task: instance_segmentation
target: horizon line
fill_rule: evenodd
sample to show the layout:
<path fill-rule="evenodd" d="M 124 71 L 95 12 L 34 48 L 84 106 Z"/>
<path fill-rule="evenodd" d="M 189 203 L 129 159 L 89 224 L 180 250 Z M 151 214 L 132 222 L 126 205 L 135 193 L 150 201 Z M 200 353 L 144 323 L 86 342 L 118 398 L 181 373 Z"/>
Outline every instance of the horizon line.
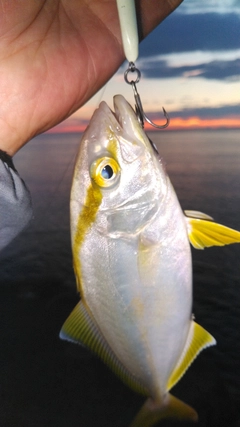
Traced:
<path fill-rule="evenodd" d="M 169 127 L 164 130 L 169 131 L 176 131 L 199 130 L 240 130 L 240 117 L 211 118 L 210 119 L 202 118 L 195 116 L 185 118 L 179 117 L 170 118 L 170 123 Z M 61 123 L 46 131 L 46 133 L 83 133 L 87 127 L 90 121 L 73 118 L 67 119 Z M 158 129 L 153 127 L 146 122 L 144 129 L 148 131 L 157 131 Z M 161 125 L 163 120 L 156 120 L 156 125 Z"/>

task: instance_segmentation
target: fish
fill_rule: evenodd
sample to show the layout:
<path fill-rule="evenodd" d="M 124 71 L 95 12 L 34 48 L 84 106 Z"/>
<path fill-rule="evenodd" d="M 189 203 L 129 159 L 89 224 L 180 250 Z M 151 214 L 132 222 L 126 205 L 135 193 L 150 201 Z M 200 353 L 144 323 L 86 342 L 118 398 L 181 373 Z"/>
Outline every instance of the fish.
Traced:
<path fill-rule="evenodd" d="M 70 198 L 70 214 L 73 263 L 78 291 L 81 299 L 63 325 L 60 334 L 60 338 L 83 345 L 100 357 L 125 384 L 146 397 L 146 401 L 132 422 L 130 427 L 148 427 L 166 418 L 186 419 L 196 421 L 198 417 L 196 411 L 187 404 L 174 397 L 170 392 L 202 350 L 216 344 L 214 337 L 196 322 L 192 313 L 192 260 L 190 243 L 197 249 L 240 242 L 240 232 L 216 223 L 209 215 L 196 211 L 183 211 L 167 173 L 164 163 L 140 124 L 133 109 L 123 96 L 115 95 L 113 112 L 103 100 L 95 111 L 82 138 L 75 165 Z"/>

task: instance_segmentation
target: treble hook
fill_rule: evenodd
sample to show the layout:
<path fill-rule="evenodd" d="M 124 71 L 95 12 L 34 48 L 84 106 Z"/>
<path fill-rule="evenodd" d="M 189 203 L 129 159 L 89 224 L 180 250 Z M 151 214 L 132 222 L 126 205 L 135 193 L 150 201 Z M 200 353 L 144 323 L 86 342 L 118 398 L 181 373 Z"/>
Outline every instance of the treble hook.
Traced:
<path fill-rule="evenodd" d="M 131 84 L 133 90 L 135 101 L 135 109 L 138 120 L 142 127 L 144 127 L 144 122 L 146 121 L 152 126 L 158 129 L 163 129 L 167 127 L 168 127 L 170 120 L 168 115 L 164 107 L 162 107 L 164 116 L 166 119 L 166 123 L 162 125 L 158 125 L 149 119 L 145 113 L 143 109 L 143 108 L 140 96 L 137 90 L 136 83 L 138 83 L 139 82 L 141 77 L 141 73 L 139 69 L 137 68 L 133 62 L 130 62 L 129 65 L 128 69 L 125 71 L 124 76 L 126 83 Z M 128 75 L 131 71 L 131 73 L 136 73 L 136 79 L 134 80 L 130 80 L 128 79 Z"/>

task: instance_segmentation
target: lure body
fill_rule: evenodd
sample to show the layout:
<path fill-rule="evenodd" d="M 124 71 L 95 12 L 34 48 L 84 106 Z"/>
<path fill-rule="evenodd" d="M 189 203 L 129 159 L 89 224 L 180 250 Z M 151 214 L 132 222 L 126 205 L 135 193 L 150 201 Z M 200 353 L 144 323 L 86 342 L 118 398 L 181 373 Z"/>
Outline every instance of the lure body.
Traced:
<path fill-rule="evenodd" d="M 126 58 L 130 62 L 135 62 L 138 57 L 138 48 L 139 44 L 137 22 L 135 6 L 135 0 L 116 0 L 118 11 L 121 32 L 124 51 Z"/>

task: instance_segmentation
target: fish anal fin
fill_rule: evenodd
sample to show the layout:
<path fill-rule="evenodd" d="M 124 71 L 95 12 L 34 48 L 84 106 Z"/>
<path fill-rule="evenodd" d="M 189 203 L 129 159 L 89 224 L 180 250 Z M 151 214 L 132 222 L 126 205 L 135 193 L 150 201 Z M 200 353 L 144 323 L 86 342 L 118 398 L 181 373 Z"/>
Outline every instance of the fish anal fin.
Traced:
<path fill-rule="evenodd" d="M 100 358 L 123 382 L 135 391 L 146 396 L 148 394 L 146 390 L 137 378 L 134 377 L 122 364 L 115 355 L 95 322 L 95 321 L 82 301 L 80 301 L 73 310 L 63 325 L 59 335 L 61 339 L 80 344 L 86 347 Z"/>
<path fill-rule="evenodd" d="M 80 344 L 89 348 L 90 350 L 95 351 L 95 346 L 97 341 L 101 341 L 102 338 L 93 320 L 88 313 L 82 301 L 80 301 L 75 307 L 69 316 L 64 323 L 62 327 L 59 335 L 61 339 Z"/>
<path fill-rule="evenodd" d="M 204 249 L 205 247 L 218 246 L 222 246 L 234 243 L 240 243 L 240 232 L 230 228 L 214 222 L 210 219 L 208 220 L 196 218 L 185 217 L 187 224 L 188 236 L 191 243 L 196 249 Z"/>
<path fill-rule="evenodd" d="M 167 388 L 168 391 L 178 382 L 195 359 L 202 350 L 208 347 L 215 345 L 216 341 L 212 335 L 208 333 L 205 329 L 193 321 L 191 323 L 190 329 L 186 343 L 184 349 L 180 358 L 175 368 L 168 381 Z"/>
<path fill-rule="evenodd" d="M 167 419 L 173 419 L 194 421 L 194 422 L 198 421 L 198 416 L 196 411 L 188 405 L 176 398 L 170 394 L 167 394 L 164 402 L 156 402 L 150 398 L 146 400 L 146 401 L 130 425 L 130 427 L 150 427 L 154 425 L 162 420 Z"/>

